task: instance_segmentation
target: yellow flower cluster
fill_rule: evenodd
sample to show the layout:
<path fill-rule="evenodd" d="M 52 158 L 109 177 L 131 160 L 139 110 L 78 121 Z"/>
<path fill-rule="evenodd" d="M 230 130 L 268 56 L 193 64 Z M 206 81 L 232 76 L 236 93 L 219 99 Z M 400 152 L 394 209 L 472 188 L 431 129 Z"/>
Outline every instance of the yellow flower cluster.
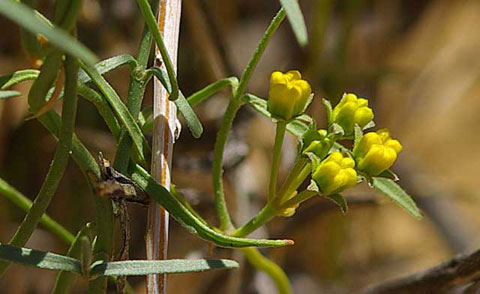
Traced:
<path fill-rule="evenodd" d="M 300 71 L 292 70 L 284 74 L 284 73 L 277 71 L 271 74 L 269 95 L 268 104 L 268 111 L 276 118 L 284 120 L 289 120 L 303 113 L 311 93 L 311 88 L 308 82 L 301 79 Z"/>
<path fill-rule="evenodd" d="M 372 109 L 368 107 L 368 100 L 363 98 L 359 98 L 354 94 L 345 94 L 337 106 L 333 109 L 333 120 L 339 125 L 343 128 L 346 134 L 352 134 L 354 129 L 354 125 L 357 124 L 362 128 L 366 126 L 374 117 Z"/>
<path fill-rule="evenodd" d="M 402 146 L 398 140 L 391 139 L 390 134 L 387 129 L 382 129 L 375 132 L 370 132 L 364 135 L 356 147 L 353 151 L 354 156 L 357 162 L 357 169 L 366 173 L 372 176 L 376 176 L 391 167 L 397 158 L 398 153 L 402 151 Z"/>
<path fill-rule="evenodd" d="M 344 157 L 341 153 L 336 151 L 331 154 L 316 167 L 311 176 L 318 186 L 321 192 L 326 196 L 331 194 L 338 193 L 346 189 L 354 186 L 357 182 L 357 172 L 354 170 L 355 164 L 354 160 L 348 157 Z"/>

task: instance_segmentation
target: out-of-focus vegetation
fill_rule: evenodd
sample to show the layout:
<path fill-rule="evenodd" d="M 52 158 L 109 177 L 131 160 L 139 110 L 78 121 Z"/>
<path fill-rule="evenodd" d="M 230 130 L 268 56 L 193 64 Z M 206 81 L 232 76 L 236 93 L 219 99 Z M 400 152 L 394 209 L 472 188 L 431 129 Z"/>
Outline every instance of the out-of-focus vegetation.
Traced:
<path fill-rule="evenodd" d="M 402 183 L 423 209 L 426 218 L 419 222 L 389 202 L 380 201 L 368 190 L 356 189 L 346 194 L 350 202 L 349 212 L 345 217 L 322 198 L 315 199 L 299 209 L 293 218 L 275 220 L 266 230 L 256 232 L 255 237 L 289 237 L 297 241 L 293 247 L 264 251 L 284 268 L 292 281 L 294 293 L 351 293 L 377 282 L 411 273 L 477 246 L 479 197 L 476 188 L 480 157 L 476 151 L 479 100 L 476 94 L 480 87 L 480 36 L 476 30 L 480 24 L 480 2 L 474 0 L 400 1 L 358 1 L 304 0 L 300 2 L 307 22 L 310 44 L 300 49 L 288 24 L 284 22 L 272 40 L 249 85 L 249 91 L 267 97 L 269 73 L 299 66 L 318 97 L 323 96 L 337 102 L 345 90 L 369 98 L 376 111 L 376 121 L 387 126 L 404 145 L 396 170 L 402 179 Z M 178 66 L 178 81 L 186 95 L 220 78 L 240 74 L 271 18 L 279 8 L 278 1 L 184 0 Z M 243 223 L 256 213 L 265 200 L 274 131 L 271 122 L 244 108 L 236 120 L 225 156 L 228 200 L 236 222 Z M 32 199 L 41 185 L 55 148 L 55 140 L 34 120 L 25 120 L 27 113 L 26 96 L 0 101 L 0 176 Z M 201 141 L 195 141 L 188 131 L 183 131 L 175 146 L 173 179 L 177 187 L 209 222 L 216 222 L 210 176 L 212 153 L 218 121 L 227 102 L 226 96 L 221 94 L 196 109 L 206 129 Z M 104 1 L 84 0 L 79 20 L 79 39 L 103 59 L 121 53 L 135 53 L 143 24 L 135 1 L 122 0 Z M 275 293 L 271 282 L 244 263 L 241 270 L 172 276 L 168 278 L 169 293 Z M 94 219 L 93 201 L 83 175 L 72 161 L 47 213 L 73 232 L 80 230 L 85 222 Z M 113 158 L 116 146 L 95 108 L 80 99 L 76 132 L 91 150 L 104 152 L 106 158 Z M 5 293 L 47 293 L 54 281 L 55 273 L 13 265 L 0 284 Z M 17 26 L 0 17 L 3 36 L 0 40 L 0 74 L 31 66 L 22 51 Z M 209 246 L 172 222 L 169 257 L 208 256 Z M 25 213 L 0 197 L 0 242 L 8 242 Z M 131 258 L 144 259 L 145 209 L 130 206 L 132 231 Z M 26 247 L 64 253 L 66 248 L 61 240 L 39 227 Z M 106 74 L 108 80 L 124 99 L 127 94 L 127 70 Z M 281 175 L 295 158 L 294 138 L 288 137 Z M 325 114 L 318 98 L 309 111 L 320 122 Z M 144 291 L 144 278 L 130 278 L 131 284 L 140 292 Z M 52 1 L 38 1 L 39 11 L 51 11 Z M 31 84 L 23 83 L 14 89 L 26 94 Z M 230 250 L 216 249 L 215 255 L 231 256 Z M 75 290 L 84 294 L 86 285 L 81 280 Z M 151 91 L 149 87 L 145 104 L 151 104 Z M 240 261 L 241 254 L 232 256 Z"/>

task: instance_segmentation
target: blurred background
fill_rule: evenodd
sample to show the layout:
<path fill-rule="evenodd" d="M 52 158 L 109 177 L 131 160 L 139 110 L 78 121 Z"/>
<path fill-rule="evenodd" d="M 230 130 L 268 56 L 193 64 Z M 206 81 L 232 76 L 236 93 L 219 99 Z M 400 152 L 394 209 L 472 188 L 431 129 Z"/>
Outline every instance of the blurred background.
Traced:
<path fill-rule="evenodd" d="M 467 252 L 479 247 L 480 203 L 478 184 L 480 154 L 475 147 L 479 142 L 480 110 L 480 33 L 480 1 L 476 0 L 301 0 L 301 6 L 309 29 L 310 44 L 304 48 L 299 47 L 286 20 L 268 46 L 247 90 L 261 97 L 267 96 L 270 73 L 275 70 L 299 69 L 312 85 L 316 97 L 309 111 L 321 126 L 325 124 L 325 114 L 319 98 L 325 97 L 336 103 L 344 92 L 352 92 L 369 99 L 374 110 L 377 126 L 387 127 L 405 146 L 394 169 L 401 178 L 400 184 L 413 196 L 425 214 L 424 220 L 418 221 L 388 200 L 377 195 L 363 185 L 347 192 L 350 208 L 346 217 L 327 200 L 317 197 L 302 205 L 293 217 L 277 219 L 252 235 L 256 237 L 287 237 L 295 240 L 295 246 L 261 251 L 282 266 L 290 277 L 295 293 L 354 293 L 370 285 L 428 268 L 461 252 Z M 227 76 L 240 76 L 269 22 L 279 8 L 279 1 L 235 0 L 184 0 L 178 63 L 179 84 L 184 94 L 190 94 L 208 84 Z M 227 202 L 238 225 L 257 213 L 265 202 L 275 125 L 246 107 L 240 112 L 229 140 L 225 161 Z M 15 87 L 23 96 L 0 102 L 0 177 L 32 199 L 36 196 L 54 153 L 56 142 L 36 120 L 27 120 L 26 95 L 31 83 L 23 83 Z M 185 127 L 174 149 L 173 181 L 194 207 L 211 223 L 216 223 L 210 174 L 213 146 L 218 125 L 229 96 L 227 90 L 195 108 L 206 129 L 200 140 L 195 140 Z M 224 249 L 209 250 L 207 243 L 192 236 L 172 220 L 169 252 L 170 258 L 217 256 L 234 258 L 243 265 L 240 270 L 168 276 L 169 293 L 276 293 L 267 276 L 252 269 L 239 253 Z M 135 0 L 84 0 L 79 23 L 79 39 L 103 59 L 122 53 L 135 55 L 143 26 Z M 72 161 L 48 210 L 49 215 L 74 232 L 93 219 L 95 214 L 91 193 L 81 172 Z M 102 151 L 109 160 L 115 156 L 115 143 L 93 105 L 82 99 L 79 103 L 77 133 L 92 152 Z M 55 278 L 54 272 L 13 265 L 0 282 L 1 293 L 49 293 Z M 0 17 L 0 75 L 31 66 L 22 50 L 18 26 Z M 131 257 L 136 260 L 145 258 L 144 239 L 147 210 L 133 205 L 130 209 L 132 225 Z M 0 196 L 0 242 L 8 242 L 24 216 L 23 212 Z M 64 254 L 67 246 L 40 226 L 25 246 Z M 126 97 L 129 77 L 127 68 L 107 74 L 107 78 L 122 97 Z M 296 144 L 293 137 L 287 137 L 280 176 L 285 176 L 294 159 Z M 51 16 L 53 0 L 38 0 L 38 9 L 47 16 Z M 145 292 L 144 278 L 129 278 L 137 293 Z M 85 293 L 86 282 L 79 280 L 75 293 Z M 147 92 L 144 106 L 152 105 L 151 85 Z"/>

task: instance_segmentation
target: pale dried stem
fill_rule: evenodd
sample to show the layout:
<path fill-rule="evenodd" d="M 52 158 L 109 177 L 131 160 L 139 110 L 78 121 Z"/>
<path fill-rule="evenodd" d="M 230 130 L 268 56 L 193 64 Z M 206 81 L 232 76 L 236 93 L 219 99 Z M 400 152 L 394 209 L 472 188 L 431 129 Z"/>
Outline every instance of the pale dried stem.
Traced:
<path fill-rule="evenodd" d="M 154 121 L 152 159 L 152 174 L 160 184 L 169 190 L 171 178 L 171 167 L 173 148 L 176 133 L 178 133 L 177 126 L 176 108 L 174 104 L 168 100 L 168 94 L 159 81 L 155 78 L 154 87 Z M 168 239 L 168 214 L 164 209 L 154 202 L 149 206 L 148 215 L 148 220 L 146 236 L 146 242 L 147 260 L 153 260 L 166 259 L 167 255 Z M 177 53 L 181 11 L 181 0 L 161 0 L 159 6 L 158 25 L 162 33 L 163 39 L 176 71 Z M 147 277 L 147 293 L 151 294 L 166 293 L 166 275 L 151 275 Z M 155 61 L 156 65 L 160 65 L 161 57 L 158 47 L 155 51 Z"/>

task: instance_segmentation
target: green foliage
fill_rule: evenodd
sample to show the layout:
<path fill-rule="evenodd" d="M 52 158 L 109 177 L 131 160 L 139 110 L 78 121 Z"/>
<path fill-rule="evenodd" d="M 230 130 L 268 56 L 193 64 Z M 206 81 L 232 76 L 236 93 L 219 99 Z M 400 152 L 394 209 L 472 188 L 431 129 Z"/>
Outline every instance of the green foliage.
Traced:
<path fill-rule="evenodd" d="M 60 49 L 78 58 L 88 64 L 93 64 L 98 60 L 93 53 L 83 45 L 69 35 L 63 30 L 55 26 L 48 23 L 45 19 L 38 11 L 34 10 L 23 4 L 9 0 L 5 0 L 0 2 L 0 13 L 6 17 L 20 25 L 25 29 L 35 34 L 40 34 L 44 36 L 53 44 Z"/>
<path fill-rule="evenodd" d="M 218 269 L 231 269 L 238 268 L 238 263 L 232 260 L 220 259 L 174 260 L 176 259 L 157 261 L 135 260 L 128 261 L 88 264 L 86 272 L 85 268 L 80 260 L 70 257 L 47 252 L 8 245 L 0 244 L 0 260 L 51 270 L 71 272 L 91 278 L 98 276 L 117 276 L 121 275 L 130 276 L 157 274 L 179 273 L 200 272 Z"/>
<path fill-rule="evenodd" d="M 396 183 L 392 179 L 379 177 L 373 177 L 373 187 L 380 192 L 391 199 L 397 204 L 408 212 L 413 216 L 418 219 L 422 219 L 422 214 L 421 212 L 411 197 Z"/>
<path fill-rule="evenodd" d="M 305 22 L 297 0 L 279 0 L 285 10 L 287 15 L 287 17 L 291 24 L 293 31 L 294 32 L 298 42 L 301 46 L 305 46 L 308 42 L 307 32 Z"/>
<path fill-rule="evenodd" d="M 6 99 L 16 97 L 21 95 L 21 93 L 17 91 L 0 91 L 0 99 Z"/>
<path fill-rule="evenodd" d="M 118 145 L 114 167 L 120 174 L 162 206 L 190 233 L 221 247 L 240 248 L 251 264 L 270 275 L 281 293 L 291 293 L 287 277 L 280 267 L 260 254 L 254 247 L 274 247 L 294 244 L 292 240 L 270 240 L 245 238 L 251 233 L 277 216 L 291 216 L 300 204 L 317 195 L 322 195 L 337 204 L 343 213 L 347 213 L 347 201 L 339 192 L 364 180 L 418 219 L 422 214 L 412 199 L 396 182 L 397 176 L 389 170 L 368 175 L 355 167 L 355 158 L 352 148 L 342 145 L 344 141 L 352 141 L 354 149 L 361 140 L 366 129 L 375 126 L 374 122 L 361 117 L 360 106 L 347 105 L 346 99 L 334 108 L 327 99 L 321 99 L 326 111 L 327 130 L 317 130 L 317 121 L 305 112 L 313 98 L 310 85 L 304 79 L 300 93 L 288 90 L 277 92 L 274 98 L 280 101 L 289 101 L 291 95 L 302 97 L 302 101 L 292 114 L 280 119 L 269 112 L 267 100 L 246 92 L 247 86 L 270 40 L 287 15 L 299 45 L 304 46 L 308 41 L 305 23 L 297 0 L 280 0 L 282 7 L 272 20 L 241 76 L 222 79 L 205 87 L 186 98 L 179 88 L 173 65 L 148 0 L 136 0 L 147 28 L 143 32 L 137 58 L 127 54 L 112 57 L 95 64 L 96 57 L 75 39 L 77 14 L 81 6 L 81 0 L 55 1 L 52 22 L 27 5 L 8 0 L 0 1 L 0 13 L 31 33 L 22 33 L 26 50 L 31 56 L 40 58 L 43 64 L 40 70 L 20 70 L 0 77 L 0 100 L 20 96 L 19 92 L 7 89 L 23 81 L 35 80 L 28 94 L 28 106 L 36 118 L 58 141 L 56 153 L 41 189 L 33 203 L 0 178 L 0 193 L 28 214 L 9 245 L 0 244 L 0 275 L 11 262 L 59 271 L 53 293 L 67 293 L 74 283 L 77 275 L 89 278 L 89 293 L 106 293 L 106 276 L 139 275 L 193 272 L 224 268 L 229 269 L 239 267 L 234 260 L 215 260 L 111 261 L 114 238 L 114 222 L 111 199 L 95 196 L 96 214 L 95 226 L 88 225 L 77 233 L 75 238 L 45 213 L 61 179 L 70 154 L 87 177 L 90 185 L 103 180 L 99 166 L 92 155 L 75 134 L 76 102 L 77 94 L 93 103 L 110 130 Z M 223 116 L 215 145 L 212 175 L 216 208 L 220 225 L 217 229 L 204 220 L 173 187 L 171 193 L 147 172 L 151 150 L 143 133 L 152 130 L 151 108 L 141 112 L 145 87 L 152 77 L 157 77 L 167 91 L 195 138 L 199 138 L 203 131 L 203 126 L 192 108 L 227 87 L 231 87 L 231 98 Z M 228 135 L 238 111 L 245 104 L 277 125 L 271 168 L 268 201 L 263 209 L 247 223 L 237 228 L 232 224 L 223 189 L 223 158 Z M 40 222 L 71 245 L 66 256 L 22 248 Z M 277 191 L 277 182 L 284 137 L 286 130 L 297 139 L 299 151 L 293 167 Z M 130 69 L 130 85 L 126 105 L 103 75 L 125 65 Z M 158 67 L 147 67 L 153 39 L 158 46 L 166 72 Z M 329 170 L 327 160 L 334 152 L 338 160 L 335 164 L 350 172 L 348 178 L 338 170 Z M 52 109 L 51 103 L 64 99 L 61 117 Z M 314 179 L 307 189 L 299 189 L 313 171 Z M 45 45 L 35 40 L 38 34 L 46 37 L 48 41 Z M 367 99 L 361 99 L 361 106 L 369 105 Z M 155 0 L 151 4 L 155 9 L 159 2 Z M 326 167 L 324 171 L 318 172 L 318 166 Z M 371 157 L 381 162 L 381 156 Z M 84 69 L 79 72 L 78 63 Z"/>

